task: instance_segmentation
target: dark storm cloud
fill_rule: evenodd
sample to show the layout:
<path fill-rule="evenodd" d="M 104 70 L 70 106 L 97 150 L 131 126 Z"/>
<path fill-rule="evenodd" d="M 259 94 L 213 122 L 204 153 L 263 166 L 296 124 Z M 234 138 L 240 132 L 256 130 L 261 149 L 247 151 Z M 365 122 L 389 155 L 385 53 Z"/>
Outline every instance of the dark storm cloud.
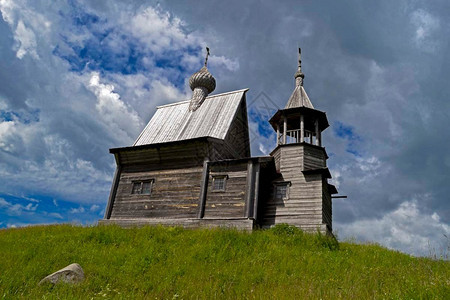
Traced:
<path fill-rule="evenodd" d="M 443 223 L 450 223 L 449 197 L 450 191 L 450 131 L 446 130 L 450 114 L 448 75 L 449 25 L 448 21 L 449 5 L 445 2 L 429 2 L 384 1 L 372 2 L 350 1 L 301 1 L 285 2 L 253 1 L 242 4 L 235 2 L 209 1 L 205 3 L 162 3 L 163 7 L 174 12 L 189 23 L 191 28 L 213 36 L 208 42 L 213 51 L 239 58 L 240 70 L 234 74 L 218 78 L 218 87 L 226 90 L 241 86 L 250 87 L 249 102 L 261 91 L 265 91 L 278 107 L 283 107 L 293 89 L 293 76 L 296 66 L 296 48 L 298 44 L 302 47 L 305 87 L 316 108 L 326 111 L 331 123 L 351 127 L 362 140 L 353 146 L 354 141 L 344 139 L 329 129 L 325 134 L 324 141 L 329 153 L 333 154 L 329 162 L 332 172 L 339 174 L 339 190 L 350 197 L 346 200 L 336 200 L 334 207 L 335 223 L 350 224 L 359 220 L 376 220 L 397 209 L 403 203 L 414 203 L 420 213 L 431 215 L 436 211 Z M 253 152 L 260 152 L 254 142 Z"/>

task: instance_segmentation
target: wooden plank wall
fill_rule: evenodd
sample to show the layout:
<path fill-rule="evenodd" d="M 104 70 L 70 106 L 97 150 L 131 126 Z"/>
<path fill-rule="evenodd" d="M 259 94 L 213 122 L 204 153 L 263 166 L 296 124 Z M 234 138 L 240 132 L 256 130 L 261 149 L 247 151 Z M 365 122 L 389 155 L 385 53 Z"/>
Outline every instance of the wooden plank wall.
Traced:
<path fill-rule="evenodd" d="M 247 160 L 240 163 L 233 163 L 211 164 L 210 169 L 205 207 L 205 218 L 236 218 L 245 216 L 246 191 L 247 177 Z M 213 178 L 214 175 L 227 175 L 226 188 L 224 192 L 216 192 L 212 190 Z"/>
<path fill-rule="evenodd" d="M 210 156 L 210 150 L 209 143 L 205 141 L 193 141 L 191 142 L 179 143 L 171 145 L 165 145 L 158 148 L 151 148 L 129 151 L 124 151 L 119 153 L 119 157 L 121 165 L 136 164 L 145 164 L 152 169 L 176 168 L 192 166 L 193 165 L 202 165 L 205 157 Z"/>
<path fill-rule="evenodd" d="M 250 147 L 247 116 L 245 96 L 244 94 L 244 99 L 242 100 L 230 127 L 226 137 L 224 143 L 223 147 L 227 149 L 227 151 L 231 153 L 233 158 L 245 158 L 251 156 L 250 151 Z M 231 157 L 224 157 L 216 159 L 218 160 L 222 159 L 231 158 Z"/>
<path fill-rule="evenodd" d="M 319 163 L 317 158 L 308 159 L 311 154 L 308 145 L 300 144 L 295 145 L 283 146 L 276 151 L 280 151 L 279 162 L 279 166 L 280 176 L 271 182 L 270 193 L 264 209 L 264 216 L 262 222 L 262 227 L 268 227 L 275 224 L 286 223 L 297 226 L 305 230 L 313 231 L 324 228 L 323 219 L 323 180 L 321 174 L 316 174 L 304 175 L 302 171 L 304 167 L 311 168 L 314 164 L 322 167 L 326 162 Z M 275 188 L 274 183 L 285 181 L 291 182 L 289 189 L 289 198 L 285 200 L 275 199 Z M 313 163 L 304 165 L 303 163 L 308 160 Z M 316 155 L 315 149 L 312 149 L 313 154 Z M 309 155 L 305 155 L 305 148 L 307 152 Z"/>
<path fill-rule="evenodd" d="M 113 204 L 111 219 L 124 218 L 197 218 L 198 211 L 202 166 L 173 169 L 159 170 L 154 170 L 154 165 L 125 165 L 122 170 L 115 200 Z M 131 194 L 132 182 L 135 180 L 149 180 L 154 179 L 151 195 L 141 195 Z"/>
<path fill-rule="evenodd" d="M 304 144 L 302 148 L 303 152 L 304 161 L 303 162 L 303 166 L 304 170 L 323 168 L 327 167 L 326 166 L 326 157 L 324 151 L 316 147 L 312 146 L 308 144 Z"/>
<path fill-rule="evenodd" d="M 299 159 L 295 161 L 296 165 L 305 170 L 324 168 L 326 167 L 326 163 L 327 157 L 325 151 L 319 147 L 311 145 L 307 143 L 299 143 L 297 144 L 292 144 L 282 145 L 276 148 L 272 155 L 275 160 L 276 170 L 280 173 L 281 163 L 281 155 L 285 159 L 289 159 L 293 157 Z"/>
<path fill-rule="evenodd" d="M 275 167 L 277 172 L 280 172 L 280 167 L 281 153 L 281 149 L 283 148 L 279 147 L 275 150 L 276 151 L 272 153 L 273 158 L 274 156 Z"/>
<path fill-rule="evenodd" d="M 198 216 L 201 178 L 204 160 L 209 154 L 209 144 L 205 141 L 194 141 L 189 143 L 170 145 L 164 147 L 122 152 L 118 154 L 121 165 L 120 177 L 112 207 L 110 219 L 127 218 L 194 218 Z M 145 195 L 131 194 L 132 182 L 138 180 L 154 180 L 151 195 Z"/>

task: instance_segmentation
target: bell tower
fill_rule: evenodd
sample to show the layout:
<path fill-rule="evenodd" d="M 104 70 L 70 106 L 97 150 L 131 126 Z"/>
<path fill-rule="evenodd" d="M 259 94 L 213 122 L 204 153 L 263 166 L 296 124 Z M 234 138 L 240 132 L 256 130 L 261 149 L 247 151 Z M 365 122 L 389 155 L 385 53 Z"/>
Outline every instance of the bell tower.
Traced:
<path fill-rule="evenodd" d="M 322 133 L 329 125 L 325 112 L 315 109 L 303 86 L 304 76 L 301 69 L 301 51 L 299 47 L 298 62 L 298 68 L 295 74 L 295 88 L 284 109 L 278 110 L 269 121 L 276 133 L 276 148 L 269 154 L 274 157 L 275 165 L 278 177 L 272 181 L 272 191 L 266 204 L 266 212 L 263 226 L 268 226 L 280 223 L 285 223 L 299 227 L 306 231 L 328 233 L 332 233 L 332 210 L 331 195 L 337 193 L 336 187 L 327 183 L 331 176 L 326 163 L 328 157 L 325 149 L 322 145 Z"/>

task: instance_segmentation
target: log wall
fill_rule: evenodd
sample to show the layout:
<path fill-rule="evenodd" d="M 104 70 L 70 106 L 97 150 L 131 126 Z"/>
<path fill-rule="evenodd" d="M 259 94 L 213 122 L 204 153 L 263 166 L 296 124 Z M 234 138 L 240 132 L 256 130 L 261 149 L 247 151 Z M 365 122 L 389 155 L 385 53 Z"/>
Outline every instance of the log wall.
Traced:
<path fill-rule="evenodd" d="M 120 218 L 195 218 L 198 213 L 200 186 L 202 167 L 191 167 L 174 169 L 158 170 L 151 170 L 153 165 L 124 165 L 122 169 L 121 175 L 111 213 L 111 219 Z M 139 180 L 150 180 L 154 180 L 151 195 L 131 194 L 132 182 Z"/>
<path fill-rule="evenodd" d="M 329 203 L 324 198 L 324 194 L 327 193 L 326 179 L 323 178 L 322 174 L 310 174 L 306 175 L 302 173 L 303 170 L 314 169 L 326 167 L 326 153 L 317 147 L 311 147 L 307 144 L 303 143 L 301 144 L 290 144 L 277 147 L 272 154 L 275 159 L 275 164 L 279 173 L 279 178 L 272 180 L 269 195 L 265 203 L 264 210 L 264 216 L 262 222 L 262 227 L 269 227 L 275 224 L 286 223 L 297 226 L 305 230 L 312 231 L 320 230 L 326 232 L 326 222 L 331 218 L 323 211 L 324 205 Z M 287 199 L 275 199 L 275 185 L 280 182 L 290 182 L 289 191 L 289 195 Z"/>
<path fill-rule="evenodd" d="M 244 94 L 244 98 L 240 105 L 239 109 L 237 110 L 231 125 L 224 141 L 224 147 L 231 153 L 232 157 L 226 157 L 218 158 L 217 160 L 229 158 L 243 158 L 251 156 L 250 147 L 248 125 L 245 96 Z"/>
<path fill-rule="evenodd" d="M 247 192 L 247 177 L 248 175 L 247 160 L 240 163 L 232 163 L 214 164 L 210 165 L 209 176 L 205 208 L 205 218 L 232 218 L 245 217 L 245 209 Z M 225 191 L 213 191 L 213 176 L 227 176 Z"/>

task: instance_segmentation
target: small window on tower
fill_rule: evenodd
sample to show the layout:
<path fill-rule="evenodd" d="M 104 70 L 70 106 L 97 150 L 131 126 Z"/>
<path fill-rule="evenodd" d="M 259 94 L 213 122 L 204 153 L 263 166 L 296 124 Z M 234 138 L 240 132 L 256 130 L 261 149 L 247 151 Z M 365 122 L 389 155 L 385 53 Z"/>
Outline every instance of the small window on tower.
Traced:
<path fill-rule="evenodd" d="M 275 199 L 281 199 L 285 200 L 289 198 L 289 190 L 290 182 L 282 182 L 280 183 L 276 183 L 275 186 Z"/>
<path fill-rule="evenodd" d="M 138 194 L 149 195 L 151 194 L 152 186 L 154 182 L 153 178 L 152 180 L 138 181 L 133 181 L 132 186 L 131 194 Z"/>
<path fill-rule="evenodd" d="M 228 178 L 224 175 L 220 175 L 222 176 L 213 176 L 213 181 L 212 185 L 213 187 L 213 191 L 217 192 L 224 191 L 225 191 L 226 185 L 226 178 Z"/>

